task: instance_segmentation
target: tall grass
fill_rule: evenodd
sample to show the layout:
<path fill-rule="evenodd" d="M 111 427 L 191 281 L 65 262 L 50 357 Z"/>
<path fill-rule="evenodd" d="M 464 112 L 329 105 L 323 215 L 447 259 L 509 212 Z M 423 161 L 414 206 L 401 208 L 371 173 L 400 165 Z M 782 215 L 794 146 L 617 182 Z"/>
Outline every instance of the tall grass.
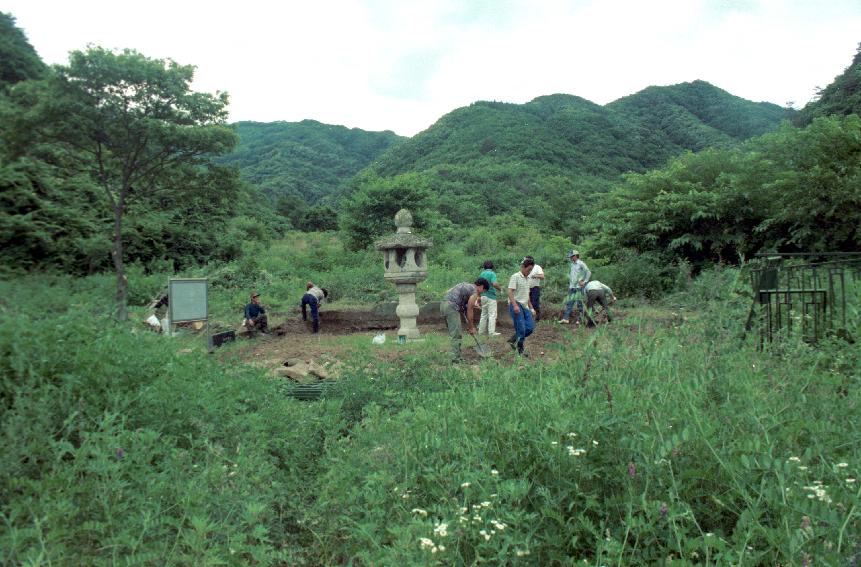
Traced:
<path fill-rule="evenodd" d="M 802 343 L 784 344 L 779 351 L 761 352 L 740 338 L 746 303 L 735 271 L 711 272 L 662 306 L 631 310 L 631 316 L 589 333 L 570 333 L 552 364 L 526 360 L 511 367 L 488 360 L 479 368 L 446 366 L 442 342 L 431 339 L 394 363 L 379 363 L 366 340 L 343 339 L 353 352 L 331 397 L 311 404 L 285 397 L 279 382 L 236 362 L 222 365 L 201 351 L 183 352 L 164 338 L 109 321 L 102 297 L 110 297 L 110 279 L 33 278 L 0 283 L 0 422 L 2 426 L 0 563 L 13 565 L 477 565 L 634 565 L 667 563 L 713 565 L 846 564 L 859 560 L 859 480 L 861 465 L 858 348 L 838 340 L 815 349 Z"/>

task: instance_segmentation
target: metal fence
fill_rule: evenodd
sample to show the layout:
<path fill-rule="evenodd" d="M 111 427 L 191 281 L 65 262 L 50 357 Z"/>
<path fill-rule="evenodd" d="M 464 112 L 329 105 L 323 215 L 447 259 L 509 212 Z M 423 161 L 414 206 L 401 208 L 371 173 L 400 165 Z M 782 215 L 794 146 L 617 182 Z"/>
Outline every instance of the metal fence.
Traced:
<path fill-rule="evenodd" d="M 781 253 L 756 255 L 750 275 L 754 298 L 746 326 L 746 332 L 758 327 L 761 346 L 781 338 L 799 335 L 806 342 L 815 343 L 828 335 L 846 333 L 848 305 L 861 285 L 861 253 Z"/>

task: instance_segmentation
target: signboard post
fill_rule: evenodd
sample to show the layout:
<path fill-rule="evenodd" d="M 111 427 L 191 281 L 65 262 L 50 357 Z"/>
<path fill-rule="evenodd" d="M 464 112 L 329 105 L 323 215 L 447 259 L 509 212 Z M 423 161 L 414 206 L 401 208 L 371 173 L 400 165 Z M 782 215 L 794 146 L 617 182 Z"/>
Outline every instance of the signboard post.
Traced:
<path fill-rule="evenodd" d="M 204 321 L 208 345 L 211 349 L 211 339 L 209 331 L 208 308 L 208 278 L 169 278 L 168 290 L 169 300 L 169 319 L 172 331 L 173 324 L 181 322 L 187 322 Z"/>

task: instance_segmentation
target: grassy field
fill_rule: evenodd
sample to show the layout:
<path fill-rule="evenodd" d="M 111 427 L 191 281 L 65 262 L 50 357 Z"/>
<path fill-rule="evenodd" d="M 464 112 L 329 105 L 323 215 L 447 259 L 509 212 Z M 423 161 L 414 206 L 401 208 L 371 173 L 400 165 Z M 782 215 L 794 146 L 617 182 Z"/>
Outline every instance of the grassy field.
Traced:
<path fill-rule="evenodd" d="M 625 319 L 591 333 L 567 333 L 551 346 L 553 357 L 452 367 L 444 362 L 445 340 L 437 336 L 408 350 L 387 343 L 380 351 L 364 335 L 328 338 L 344 364 L 337 388 L 319 402 L 300 402 L 286 395 L 286 384 L 240 358 L 207 355 L 198 336 L 167 339 L 143 330 L 138 321 L 122 325 L 108 319 L 111 278 L 35 277 L 0 283 L 0 360 L 2 427 L 0 563 L 12 565 L 808 565 L 851 565 L 860 561 L 861 437 L 858 406 L 861 377 L 857 344 L 826 342 L 815 348 L 791 341 L 764 352 L 740 335 L 748 303 L 742 279 L 733 269 L 706 273 L 685 291 L 651 304 L 627 298 Z M 220 267 L 234 278 L 230 285 L 213 277 L 212 303 L 215 317 L 234 318 L 249 285 L 261 286 L 273 306 L 293 303 L 306 279 L 336 282 L 343 290 L 384 289 L 385 283 L 359 284 L 372 270 L 362 254 L 317 267 L 295 243 L 277 245 L 250 265 Z M 139 305 L 163 284 L 164 276 L 132 272 L 131 286 Z M 452 274 L 428 278 L 427 295 L 438 294 Z"/>

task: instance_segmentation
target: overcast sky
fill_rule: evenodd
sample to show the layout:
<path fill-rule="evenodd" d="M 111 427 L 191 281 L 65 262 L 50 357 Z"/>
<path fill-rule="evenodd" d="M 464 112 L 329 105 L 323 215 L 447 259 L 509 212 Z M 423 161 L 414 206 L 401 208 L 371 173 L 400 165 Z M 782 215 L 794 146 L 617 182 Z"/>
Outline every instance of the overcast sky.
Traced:
<path fill-rule="evenodd" d="M 803 106 L 813 95 L 816 87 L 825 87 L 850 64 L 861 38 L 861 0 L 312 0 L 234 1 L 148 0 L 2 0 L 0 10 L 12 14 L 42 58 L 49 63 L 66 63 L 68 52 L 92 44 L 108 48 L 133 48 L 148 56 L 197 65 L 196 90 L 229 92 L 231 120 L 292 121 L 308 119 L 370 130 L 391 130 L 408 137 L 430 126 L 445 113 L 480 99 L 522 103 L 542 95 L 569 92 L 602 105 L 652 85 L 665 85 L 702 79 L 748 100 Z"/>

